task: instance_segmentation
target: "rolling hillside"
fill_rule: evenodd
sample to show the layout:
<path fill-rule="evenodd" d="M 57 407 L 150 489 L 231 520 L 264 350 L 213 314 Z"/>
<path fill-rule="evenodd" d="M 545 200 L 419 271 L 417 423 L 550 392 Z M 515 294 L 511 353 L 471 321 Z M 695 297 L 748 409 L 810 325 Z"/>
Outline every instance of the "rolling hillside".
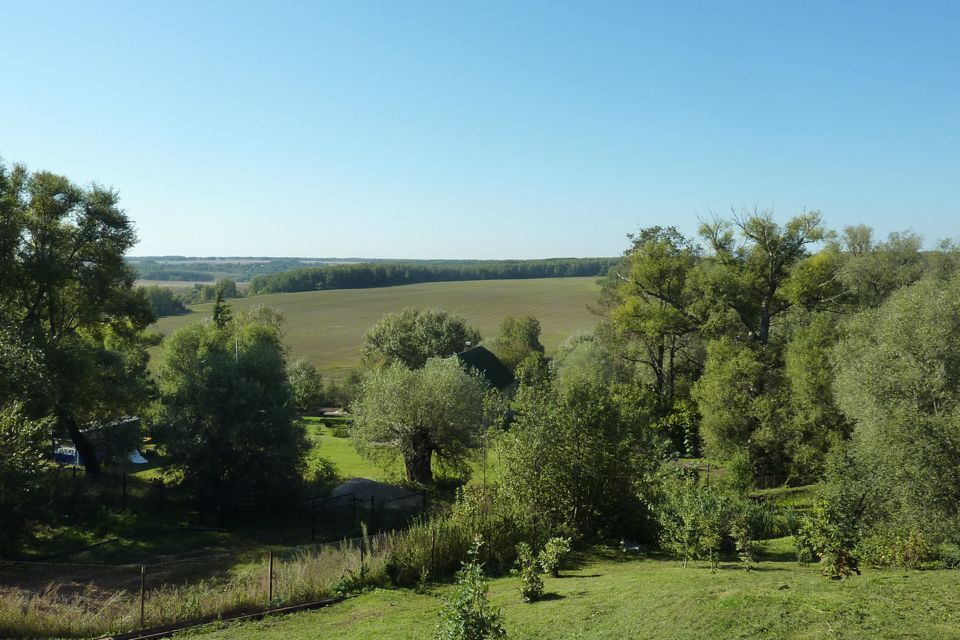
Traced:
<path fill-rule="evenodd" d="M 365 332 L 386 313 L 408 307 L 434 307 L 461 314 L 471 324 L 478 327 L 485 339 L 495 338 L 500 321 L 507 316 L 528 314 L 539 318 L 543 329 L 542 340 L 549 353 L 571 334 L 592 331 L 598 319 L 586 307 L 596 301 L 599 289 L 595 278 L 547 278 L 519 280 L 495 280 L 433 283 L 369 289 L 336 290 L 264 295 L 229 301 L 235 310 L 259 304 L 265 304 L 282 310 L 286 317 L 286 339 L 294 356 L 304 356 L 316 364 L 325 374 L 337 377 L 359 362 L 361 341 Z M 213 304 L 193 305 L 189 314 L 160 319 L 153 329 L 165 334 L 210 315 Z"/>

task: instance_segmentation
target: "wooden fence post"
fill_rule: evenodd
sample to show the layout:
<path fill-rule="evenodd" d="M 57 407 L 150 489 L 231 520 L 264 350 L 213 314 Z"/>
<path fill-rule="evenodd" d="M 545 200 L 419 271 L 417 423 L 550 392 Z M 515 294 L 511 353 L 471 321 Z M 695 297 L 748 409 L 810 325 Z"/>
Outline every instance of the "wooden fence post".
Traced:
<path fill-rule="evenodd" d="M 273 601 L 273 572 L 274 560 L 273 551 L 272 548 L 269 552 L 268 573 L 268 606 L 270 606 Z"/>
<path fill-rule="evenodd" d="M 146 569 L 145 565 L 141 565 L 140 594 L 140 627 L 142 630 L 145 626 L 145 579 Z"/>

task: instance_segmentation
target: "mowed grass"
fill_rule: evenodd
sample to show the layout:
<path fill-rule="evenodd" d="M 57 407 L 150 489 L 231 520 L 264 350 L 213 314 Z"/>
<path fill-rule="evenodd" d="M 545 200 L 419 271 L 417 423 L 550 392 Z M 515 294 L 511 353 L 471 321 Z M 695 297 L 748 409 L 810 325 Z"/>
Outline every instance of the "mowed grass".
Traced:
<path fill-rule="evenodd" d="M 305 417 L 303 421 L 307 435 L 315 449 L 316 453 L 335 464 L 339 480 L 348 480 L 352 478 L 366 478 L 389 483 L 399 483 L 405 479 L 402 461 L 398 458 L 385 467 L 361 456 L 356 450 L 353 440 L 348 437 L 338 437 L 334 435 L 334 427 L 323 424 L 326 419 L 315 417 Z M 498 479 L 500 471 L 498 450 L 492 442 L 486 457 L 487 480 L 494 481 Z M 481 478 L 484 471 L 484 461 L 482 452 L 478 451 L 468 459 L 471 478 Z M 439 477 L 444 476 L 444 471 L 434 459 L 434 473 Z"/>
<path fill-rule="evenodd" d="M 489 599 L 503 611 L 509 639 L 659 639 L 748 638 L 793 639 L 836 638 L 960 638 L 960 595 L 956 571 L 865 570 L 862 576 L 834 582 L 819 575 L 817 567 L 800 567 L 794 562 L 761 562 L 749 573 L 738 563 L 724 563 L 716 573 L 700 565 L 683 568 L 679 562 L 666 559 L 625 559 L 608 552 L 560 578 L 545 578 L 547 599 L 530 605 L 520 602 L 517 577 L 492 579 Z M 439 598 L 450 587 L 439 587 L 430 595 L 404 590 L 377 590 L 324 609 L 197 633 L 208 640 L 338 638 L 342 640 L 431 638 L 436 624 Z M 771 541 L 774 547 L 783 546 L 781 541 Z"/>
<path fill-rule="evenodd" d="M 261 303 L 282 310 L 286 318 L 286 340 L 293 355 L 306 357 L 325 373 L 334 377 L 342 377 L 347 370 L 359 364 L 362 338 L 366 331 L 387 313 L 405 308 L 437 308 L 462 315 L 470 325 L 478 327 L 485 339 L 495 338 L 501 321 L 507 316 L 534 315 L 542 324 L 541 340 L 549 352 L 573 334 L 592 331 L 598 318 L 587 309 L 598 300 L 599 288 L 596 278 L 547 278 L 522 280 L 496 280 L 432 283 L 368 289 L 338 290 L 263 295 L 228 301 L 238 311 Z M 153 328 L 160 333 L 168 334 L 181 327 L 212 315 L 212 304 L 193 305 L 188 314 L 160 319 Z"/>
<path fill-rule="evenodd" d="M 398 480 L 402 471 L 402 465 L 398 462 L 390 469 L 384 469 L 363 458 L 357 451 L 351 438 L 347 437 L 338 437 L 333 435 L 335 428 L 331 426 L 324 426 L 322 418 L 308 417 L 303 420 L 308 437 L 318 453 L 336 465 L 339 478 L 343 480 L 360 477 L 382 481 Z"/>

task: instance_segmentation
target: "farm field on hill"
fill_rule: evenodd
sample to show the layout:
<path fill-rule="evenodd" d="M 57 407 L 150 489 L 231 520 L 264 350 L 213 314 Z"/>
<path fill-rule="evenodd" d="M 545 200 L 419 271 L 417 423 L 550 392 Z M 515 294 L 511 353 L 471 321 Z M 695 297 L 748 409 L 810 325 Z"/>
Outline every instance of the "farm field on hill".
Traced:
<path fill-rule="evenodd" d="M 545 599 L 529 605 L 520 601 L 517 577 L 498 578 L 490 581 L 490 599 L 495 608 L 502 608 L 508 639 L 572 639 L 655 638 L 659 640 L 718 638 L 960 638 L 960 597 L 955 587 L 955 571 L 926 571 L 866 570 L 862 576 L 835 582 L 820 575 L 818 566 L 799 567 L 795 561 L 782 558 L 781 552 L 790 547 L 790 539 L 768 541 L 768 558 L 748 573 L 739 563 L 723 563 L 715 573 L 701 565 L 684 568 L 677 560 L 624 558 L 619 552 L 606 552 L 574 571 L 567 572 L 560 578 L 545 577 Z M 433 637 L 440 598 L 449 587 L 437 587 L 428 595 L 406 590 L 376 590 L 324 609 L 197 633 L 196 637 L 213 640 L 340 638 L 344 640 L 379 638 L 416 639 Z"/>
<path fill-rule="evenodd" d="M 294 356 L 305 356 L 327 375 L 338 377 L 359 362 L 363 334 L 386 313 L 408 307 L 424 308 L 433 307 L 461 314 L 469 324 L 477 326 L 485 339 L 495 338 L 501 320 L 508 316 L 533 315 L 541 321 L 542 329 L 541 340 L 549 353 L 572 334 L 592 331 L 598 319 L 586 307 L 596 302 L 599 287 L 595 278 L 547 278 L 543 279 L 444 282 L 369 289 L 333 290 L 262 295 L 228 301 L 236 311 L 259 303 L 281 309 L 286 317 L 286 340 Z M 193 305 L 189 314 L 161 318 L 152 329 L 164 334 L 211 315 L 213 303 Z"/>

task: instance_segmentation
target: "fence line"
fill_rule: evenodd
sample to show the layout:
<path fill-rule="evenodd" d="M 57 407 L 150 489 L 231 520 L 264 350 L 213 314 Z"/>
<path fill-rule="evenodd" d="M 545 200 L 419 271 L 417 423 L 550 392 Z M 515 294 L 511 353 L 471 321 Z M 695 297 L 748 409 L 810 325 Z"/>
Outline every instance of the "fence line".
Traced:
<path fill-rule="evenodd" d="M 0 561 L 0 637 L 87 637 L 200 620 L 212 617 L 255 612 L 318 601 L 334 596 L 344 578 L 383 558 L 388 547 L 385 533 L 366 537 L 345 539 L 332 543 L 271 548 L 264 551 L 222 553 L 165 562 L 111 565 L 104 564 Z"/>

